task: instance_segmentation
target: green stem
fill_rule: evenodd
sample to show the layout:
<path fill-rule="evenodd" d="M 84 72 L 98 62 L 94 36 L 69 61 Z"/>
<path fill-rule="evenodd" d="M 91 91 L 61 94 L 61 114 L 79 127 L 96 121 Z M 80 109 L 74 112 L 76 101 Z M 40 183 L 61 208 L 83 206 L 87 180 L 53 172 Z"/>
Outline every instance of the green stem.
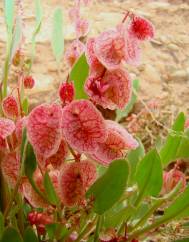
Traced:
<path fill-rule="evenodd" d="M 98 242 L 99 234 L 103 221 L 103 217 L 99 215 L 98 218 L 95 232 L 94 237 L 94 242 Z"/>

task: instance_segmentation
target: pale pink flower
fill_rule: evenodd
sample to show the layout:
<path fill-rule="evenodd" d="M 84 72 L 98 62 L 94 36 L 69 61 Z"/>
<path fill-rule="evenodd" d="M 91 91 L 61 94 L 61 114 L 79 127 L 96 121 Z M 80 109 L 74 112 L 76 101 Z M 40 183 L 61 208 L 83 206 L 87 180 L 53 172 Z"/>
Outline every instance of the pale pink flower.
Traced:
<path fill-rule="evenodd" d="M 96 39 L 95 42 L 95 46 L 94 50 L 97 57 L 104 66 L 108 69 L 116 69 L 120 67 L 121 62 L 124 57 L 124 53 L 125 43 L 124 35 L 120 34 L 120 31 L 114 30 L 110 30 L 100 34 Z"/>
<path fill-rule="evenodd" d="M 106 138 L 106 132 L 105 123 L 102 115 L 90 101 L 86 100 L 80 100 L 78 101 L 74 101 L 63 108 L 63 119 L 62 124 L 64 137 L 71 147 L 82 153 L 83 152 L 90 152 L 96 149 L 96 144 L 99 143 L 104 142 Z"/>
<path fill-rule="evenodd" d="M 75 63 L 85 50 L 85 46 L 82 42 L 78 40 L 74 40 L 67 49 L 65 53 L 66 62 L 67 62 L 70 67 L 72 67 Z"/>
<path fill-rule="evenodd" d="M 79 161 L 78 165 L 80 169 L 83 183 L 84 188 L 87 190 L 95 181 L 97 177 L 97 173 L 95 164 L 91 161 L 89 160 L 85 160 L 80 162 Z"/>
<path fill-rule="evenodd" d="M 15 186 L 18 178 L 20 166 L 20 161 L 18 156 L 16 152 L 10 152 L 12 153 L 7 153 L 4 157 L 1 163 L 1 168 L 3 175 L 5 179 L 12 188 Z"/>
<path fill-rule="evenodd" d="M 70 8 L 69 13 L 68 11 L 69 18 L 71 22 L 75 22 L 80 16 L 80 11 L 78 7 L 76 6 L 72 7 L 74 8 Z"/>
<path fill-rule="evenodd" d="M 23 130 L 26 125 L 27 118 L 25 117 L 22 118 L 17 120 L 16 125 L 15 133 L 18 141 L 20 144 L 22 140 L 22 136 Z"/>
<path fill-rule="evenodd" d="M 117 123 L 113 121 L 109 120 L 106 120 L 106 124 L 108 132 L 108 136 L 106 140 L 103 144 L 99 144 L 97 149 L 96 150 L 92 155 L 90 154 L 91 157 L 100 163 L 104 165 L 108 165 L 110 164 L 112 160 L 120 158 L 124 156 L 125 151 L 131 150 L 132 149 L 136 149 L 138 145 L 138 142 L 134 139 L 132 135 L 127 132 L 127 130 Z"/>
<path fill-rule="evenodd" d="M 130 34 L 131 35 L 132 35 L 136 38 L 141 41 L 145 40 L 149 40 L 153 38 L 154 36 L 154 31 L 155 33 L 154 27 L 151 22 L 144 18 L 136 16 L 135 15 L 129 26 L 128 30 Z"/>
<path fill-rule="evenodd" d="M 181 182 L 181 191 L 183 191 L 185 189 L 186 185 L 186 177 L 184 173 L 180 171 L 175 168 L 174 168 L 169 171 L 164 171 L 163 178 L 163 185 L 161 193 L 164 194 L 166 194 L 172 191 L 178 183 L 179 182 Z"/>
<path fill-rule="evenodd" d="M 5 118 L 0 118 L 0 134 L 1 138 L 5 139 L 8 136 L 12 134 L 15 129 L 15 125 L 13 121 Z"/>
<path fill-rule="evenodd" d="M 86 36 L 89 31 L 89 24 L 88 20 L 80 18 L 78 18 L 75 22 L 75 29 L 77 38 L 83 37 Z"/>
<path fill-rule="evenodd" d="M 17 101 L 15 97 L 11 95 L 3 99 L 2 104 L 2 108 L 5 115 L 6 116 L 9 118 L 13 118 L 13 119 L 17 117 L 18 117 L 19 113 L 19 110 Z"/>
<path fill-rule="evenodd" d="M 94 73 L 97 73 L 97 75 L 101 75 L 104 71 L 105 68 L 98 59 L 94 51 L 95 39 L 96 38 L 89 38 L 86 43 L 86 55 L 87 61 L 90 67 L 90 70 L 94 76 Z"/>
<path fill-rule="evenodd" d="M 130 100 L 132 89 L 131 85 L 131 81 L 129 75 L 125 70 L 121 69 L 115 69 L 117 70 L 109 71 L 105 71 L 105 74 L 99 77 L 93 76 L 94 75 L 89 76 L 85 84 L 85 90 L 86 92 L 89 96 L 95 103 L 100 105 L 104 108 L 108 108 L 112 110 L 117 109 L 115 108 L 123 109 Z"/>
<path fill-rule="evenodd" d="M 63 163 L 65 159 L 68 154 L 68 148 L 66 143 L 62 138 L 62 140 L 58 149 L 56 153 L 45 160 L 45 164 L 46 166 L 50 164 L 55 168 L 59 168 Z"/>
<path fill-rule="evenodd" d="M 56 104 L 50 104 L 52 105 L 45 104 L 41 104 L 43 105 L 38 106 L 32 110 L 28 117 L 27 123 L 27 127 L 28 139 L 29 141 L 32 145 L 36 153 L 42 156 L 44 157 L 42 158 L 47 158 L 51 156 L 56 153 L 59 147 L 62 137 L 61 123 L 62 121 L 62 109 L 60 105 Z"/>
<path fill-rule="evenodd" d="M 31 76 L 26 76 L 24 79 L 23 84 L 24 82 L 24 88 L 28 89 L 32 89 L 34 87 L 35 83 L 35 81 L 33 77 Z"/>
<path fill-rule="evenodd" d="M 187 120 L 186 120 L 185 124 L 185 128 L 189 128 L 189 119 Z"/>
<path fill-rule="evenodd" d="M 74 85 L 73 82 L 64 82 L 66 83 L 62 83 L 59 88 L 59 96 L 61 100 L 61 101 L 63 104 L 67 104 L 71 102 L 72 101 L 73 101 L 75 93 Z"/>

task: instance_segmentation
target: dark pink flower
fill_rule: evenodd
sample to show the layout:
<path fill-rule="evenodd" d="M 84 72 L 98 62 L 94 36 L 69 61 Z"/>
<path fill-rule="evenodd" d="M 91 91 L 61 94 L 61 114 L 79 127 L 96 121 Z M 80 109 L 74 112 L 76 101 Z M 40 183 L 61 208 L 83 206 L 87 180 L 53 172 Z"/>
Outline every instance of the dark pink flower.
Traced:
<path fill-rule="evenodd" d="M 0 134 L 1 138 L 5 139 L 8 136 L 12 134 L 15 129 L 15 125 L 13 121 L 5 118 L 0 118 Z"/>
<path fill-rule="evenodd" d="M 55 168 L 59 168 L 63 163 L 65 159 L 68 154 L 68 148 L 66 143 L 62 138 L 62 140 L 58 149 L 56 153 L 45 160 L 45 164 L 46 166 L 50 164 Z"/>
<path fill-rule="evenodd" d="M 97 173 L 95 164 L 91 161 L 89 160 L 85 160 L 80 162 L 79 161 L 78 165 L 80 169 L 82 178 L 83 185 L 86 190 L 94 183 L 97 177 Z"/>
<path fill-rule="evenodd" d="M 60 86 L 59 91 L 59 96 L 61 100 L 61 101 L 63 104 L 67 104 L 71 102 L 72 101 L 73 101 L 75 93 L 74 85 L 73 82 L 68 82 L 70 83 L 64 82 L 66 83 L 62 83 Z"/>
<path fill-rule="evenodd" d="M 65 53 L 65 57 L 67 62 L 70 67 L 72 67 L 85 50 L 85 46 L 82 42 L 78 40 L 74 40 L 67 49 Z"/>
<path fill-rule="evenodd" d="M 35 83 L 35 81 L 32 76 L 26 76 L 24 79 L 24 88 L 28 89 L 32 89 L 34 87 Z"/>
<path fill-rule="evenodd" d="M 104 66 L 108 69 L 116 69 L 120 67 L 121 62 L 124 57 L 124 53 L 125 43 L 124 35 L 122 35 L 119 31 L 115 30 L 110 30 L 100 34 L 96 39 L 95 42 L 95 46 L 94 50 L 97 57 Z"/>
<path fill-rule="evenodd" d="M 171 169 L 173 170 L 167 171 L 169 172 L 164 171 L 163 178 L 163 187 L 161 192 L 162 194 L 166 194 L 172 191 L 178 183 L 179 182 L 181 182 L 182 188 L 181 186 L 181 191 L 183 191 L 185 189 L 186 185 L 186 177 L 184 173 L 180 171 L 175 168 Z"/>
<path fill-rule="evenodd" d="M 76 18 L 75 25 L 76 34 L 77 38 L 83 37 L 83 36 L 87 35 L 87 34 L 89 31 L 89 24 L 88 20 L 80 18 L 78 18 L 77 20 Z"/>
<path fill-rule="evenodd" d="M 131 22 L 128 30 L 131 35 L 132 35 L 139 40 L 148 40 L 153 38 L 154 36 L 154 28 L 151 22 L 144 18 L 136 16 L 134 16 L 133 20 Z"/>
<path fill-rule="evenodd" d="M 14 96 L 10 95 L 3 99 L 2 104 L 2 108 L 5 115 L 6 116 L 9 118 L 13 118 L 13 119 L 17 117 L 18 117 L 19 113 L 19 110 L 17 101 Z"/>
<path fill-rule="evenodd" d="M 47 158 L 51 156 L 56 153 L 59 147 L 62 137 L 61 123 L 62 121 L 62 109 L 60 105 L 56 104 L 50 104 L 52 105 L 45 104 L 41 104 L 43 105 L 38 106 L 32 110 L 28 117 L 27 126 L 28 139 L 29 141 L 32 145 L 36 153 L 42 156 L 44 157 L 42 158 Z"/>
<path fill-rule="evenodd" d="M 129 75 L 125 70 L 121 69 L 116 69 L 118 70 L 109 71 L 107 70 L 103 76 L 98 77 L 91 75 L 87 80 L 85 84 L 85 91 L 94 102 L 100 105 L 104 108 L 108 108 L 112 110 L 117 109 L 115 108 L 123 109 L 128 102 L 129 102 L 131 95 L 132 88 L 131 87 L 131 81 Z"/>
<path fill-rule="evenodd" d="M 1 167 L 3 175 L 6 180 L 11 187 L 13 188 L 16 184 L 18 178 L 20 166 L 20 161 L 18 156 L 15 151 L 10 153 L 6 154 L 4 158 L 1 163 Z"/>
<path fill-rule="evenodd" d="M 80 152 L 88 152 L 92 151 L 96 149 L 96 144 L 99 143 L 104 142 L 106 138 L 106 132 L 105 123 L 103 118 L 101 114 L 91 102 L 86 100 L 81 100 L 77 101 L 74 101 L 63 108 L 63 119 L 62 123 L 63 129 L 63 133 L 66 140 L 70 145 L 73 148 Z"/>
<path fill-rule="evenodd" d="M 6 140 L 0 136 L 0 151 L 3 150 L 5 150 L 7 146 L 6 144 Z"/>
<path fill-rule="evenodd" d="M 103 144 L 99 144 L 97 150 L 90 156 L 94 159 L 100 163 L 106 165 L 108 165 L 112 160 L 117 159 L 123 157 L 126 150 L 134 149 L 138 147 L 138 143 L 132 136 L 132 135 L 127 132 L 127 130 L 117 123 L 113 121 L 107 120 L 106 119 L 106 124 L 108 132 L 108 136 L 106 140 Z"/>

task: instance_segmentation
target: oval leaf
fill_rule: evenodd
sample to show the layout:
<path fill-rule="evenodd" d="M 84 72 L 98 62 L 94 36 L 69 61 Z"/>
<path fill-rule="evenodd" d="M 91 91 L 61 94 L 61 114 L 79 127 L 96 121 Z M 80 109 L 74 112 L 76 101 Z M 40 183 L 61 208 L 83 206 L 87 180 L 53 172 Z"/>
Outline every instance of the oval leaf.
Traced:
<path fill-rule="evenodd" d="M 12 227 L 7 227 L 4 231 L 1 242 L 23 242 L 23 241 L 20 235 L 16 229 Z"/>
<path fill-rule="evenodd" d="M 89 67 L 84 53 L 78 60 L 73 67 L 70 74 L 70 80 L 74 81 L 74 84 L 76 92 L 75 98 L 78 99 L 87 99 L 87 96 L 85 92 L 84 91 L 84 84 L 88 76 L 89 72 Z"/>
<path fill-rule="evenodd" d="M 36 158 L 32 145 L 29 143 L 27 144 L 26 153 L 24 168 L 25 168 L 25 173 L 28 178 L 32 178 L 33 176 L 33 174 L 37 167 Z"/>
<path fill-rule="evenodd" d="M 33 227 L 27 227 L 25 231 L 24 232 L 24 242 L 38 242 L 38 239 L 35 233 L 32 228 Z"/>
<path fill-rule="evenodd" d="M 129 173 L 129 169 L 128 164 L 126 160 L 120 159 L 112 162 L 108 168 L 108 169 L 105 174 L 96 181 L 91 187 L 87 193 L 88 198 L 90 196 L 94 197 L 94 209 L 96 213 L 101 214 L 102 214 L 113 206 L 120 198 L 123 194 L 126 188 Z"/>
<path fill-rule="evenodd" d="M 12 32 L 13 25 L 14 19 L 14 7 L 15 3 L 14 0 L 5 0 L 5 18 L 7 26 L 8 32 Z"/>

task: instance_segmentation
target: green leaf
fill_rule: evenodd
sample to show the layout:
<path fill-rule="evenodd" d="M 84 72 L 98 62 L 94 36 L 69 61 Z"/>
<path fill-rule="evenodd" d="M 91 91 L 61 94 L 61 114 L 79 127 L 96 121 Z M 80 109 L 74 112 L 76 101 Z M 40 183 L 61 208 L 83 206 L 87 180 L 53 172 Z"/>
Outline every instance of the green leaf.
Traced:
<path fill-rule="evenodd" d="M 127 161 L 123 159 L 118 159 L 120 160 L 114 160 L 110 165 L 108 168 L 107 172 L 94 183 L 91 187 L 87 193 L 87 197 L 91 196 L 94 197 L 94 211 L 99 214 L 102 214 L 109 209 L 120 199 L 124 192 L 127 184 L 127 181 L 129 173 L 129 167 Z"/>
<path fill-rule="evenodd" d="M 41 25 L 42 21 L 42 16 L 43 12 L 41 4 L 41 1 L 39 0 L 35 0 L 35 12 L 36 20 L 35 29 L 33 35 L 34 36 L 38 35 L 37 34 L 40 30 Z"/>
<path fill-rule="evenodd" d="M 84 53 L 78 60 L 73 67 L 70 74 L 70 80 L 74 81 L 74 84 L 76 92 L 75 98 L 78 99 L 86 99 L 88 98 L 85 92 L 84 91 L 84 84 L 88 76 L 89 72 L 89 67 Z"/>
<path fill-rule="evenodd" d="M 57 205 L 59 204 L 59 200 L 55 191 L 54 187 L 47 171 L 44 176 L 44 185 L 46 193 L 46 196 L 50 203 L 55 204 L 53 205 Z"/>
<path fill-rule="evenodd" d="M 127 117 L 129 113 L 130 113 L 133 108 L 133 107 L 137 100 L 137 97 L 136 92 L 138 92 L 139 88 L 139 84 L 140 84 L 139 80 L 135 79 L 134 81 L 133 79 L 132 88 L 135 92 L 132 93 L 132 95 L 131 99 L 127 105 L 124 110 L 116 110 L 117 118 L 116 116 L 116 121 L 120 121 L 123 117 Z"/>
<path fill-rule="evenodd" d="M 25 145 L 27 141 L 27 131 L 25 127 L 22 132 L 22 139 L 20 153 L 20 157 L 22 158 L 23 157 Z"/>
<path fill-rule="evenodd" d="M 127 158 L 129 163 L 130 169 L 129 184 L 132 184 L 134 182 L 136 170 L 137 165 L 140 160 L 144 157 L 145 153 L 144 147 L 142 143 L 139 139 L 137 139 L 139 144 L 139 145 L 135 150 L 131 150 L 128 154 Z"/>
<path fill-rule="evenodd" d="M 180 144 L 177 150 L 176 157 L 177 158 L 189 158 L 189 129 L 187 129 L 184 133 L 184 138 L 183 136 L 180 142 Z"/>
<path fill-rule="evenodd" d="M 28 178 L 32 178 L 33 176 L 33 174 L 37 167 L 36 158 L 32 145 L 29 142 L 27 145 L 26 151 L 26 155 L 24 167 L 25 169 L 25 173 Z"/>
<path fill-rule="evenodd" d="M 38 239 L 35 233 L 32 228 L 32 227 L 29 226 L 29 228 L 28 226 L 24 232 L 24 242 L 38 242 Z"/>
<path fill-rule="evenodd" d="M 0 212 L 0 239 L 1 239 L 4 229 L 4 218 L 2 212 Z"/>
<path fill-rule="evenodd" d="M 53 20 L 53 24 L 52 39 L 51 43 L 53 51 L 55 57 L 57 62 L 60 63 L 63 53 L 64 49 L 64 45 L 63 28 L 63 17 L 62 10 L 61 8 L 57 8 L 54 13 Z"/>
<path fill-rule="evenodd" d="M 22 103 L 22 107 L 25 114 L 28 114 L 29 103 L 27 98 L 24 98 L 23 102 Z"/>
<path fill-rule="evenodd" d="M 14 30 L 12 44 L 10 59 L 10 63 L 11 62 L 16 52 L 19 48 L 22 40 L 22 27 L 21 18 L 18 16 L 16 19 L 15 29 Z"/>
<path fill-rule="evenodd" d="M 12 31 L 14 19 L 14 10 L 15 4 L 14 0 L 5 0 L 5 18 L 8 32 L 11 33 Z"/>
<path fill-rule="evenodd" d="M 1 241 L 2 242 L 23 242 L 23 241 L 20 235 L 16 229 L 12 227 L 7 227 L 4 231 Z"/>
<path fill-rule="evenodd" d="M 161 150 L 160 152 L 160 156 L 163 164 L 165 165 L 169 164 L 169 162 L 173 161 L 177 156 L 178 149 L 180 145 L 182 138 L 182 132 L 184 131 L 185 117 L 183 113 L 180 113 L 175 122 L 172 128 L 173 131 L 175 131 L 174 133 L 172 132 L 171 131 L 167 138 L 165 144 Z"/>
<path fill-rule="evenodd" d="M 160 158 L 156 150 L 154 149 L 153 149 L 145 155 L 145 156 L 140 162 L 137 167 L 136 178 L 135 178 L 137 182 L 139 189 L 138 201 L 140 201 L 143 197 L 148 195 L 151 196 L 157 196 L 161 190 L 162 184 L 162 167 Z"/>
<path fill-rule="evenodd" d="M 55 237 L 58 240 L 60 240 L 64 238 L 64 237 L 68 235 L 69 232 L 68 229 L 61 224 L 55 223 L 51 223 L 53 224 L 48 224 L 45 226 L 49 237 L 52 241 Z"/>

